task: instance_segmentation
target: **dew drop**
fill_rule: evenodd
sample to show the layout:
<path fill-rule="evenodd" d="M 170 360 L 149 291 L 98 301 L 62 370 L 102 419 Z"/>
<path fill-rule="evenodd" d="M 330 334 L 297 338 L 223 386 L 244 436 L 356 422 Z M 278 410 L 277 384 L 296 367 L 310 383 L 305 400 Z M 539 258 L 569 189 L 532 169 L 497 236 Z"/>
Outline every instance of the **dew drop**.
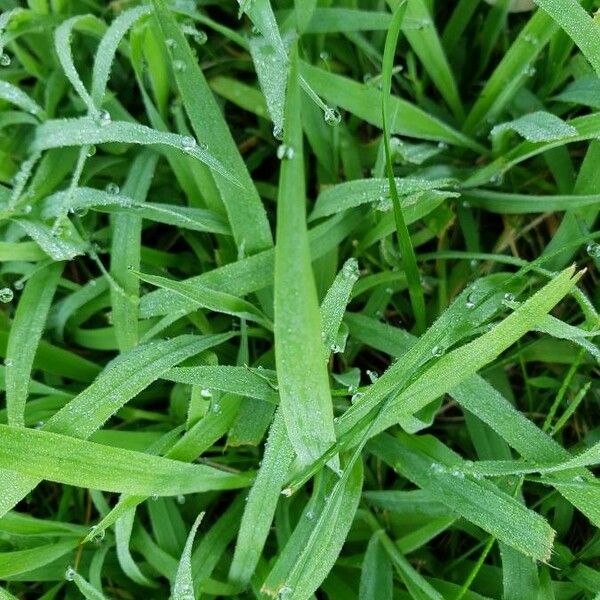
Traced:
<path fill-rule="evenodd" d="M 176 499 L 178 504 L 181 505 L 185 504 L 186 500 L 185 496 L 183 495 L 178 495 Z"/>
<path fill-rule="evenodd" d="M 295 153 L 294 149 L 292 147 L 285 144 L 281 144 L 277 149 L 277 158 L 280 160 L 289 160 L 293 158 Z"/>
<path fill-rule="evenodd" d="M 167 38 L 165 41 L 166 44 L 168 48 L 173 48 L 177 45 L 176 44 L 175 40 L 171 38 Z"/>
<path fill-rule="evenodd" d="M 515 297 L 513 293 L 508 292 L 504 294 L 503 299 L 506 302 L 513 302 L 515 299 Z"/>
<path fill-rule="evenodd" d="M 337 109 L 331 107 L 327 107 L 324 111 L 324 119 L 327 124 L 334 127 L 339 125 L 341 121 L 341 115 Z"/>
<path fill-rule="evenodd" d="M 306 516 L 307 520 L 311 521 L 315 519 L 315 513 L 311 510 L 309 510 L 306 514 Z"/>
<path fill-rule="evenodd" d="M 441 346 L 437 345 L 432 348 L 431 352 L 434 357 L 441 357 L 444 353 L 444 348 Z"/>
<path fill-rule="evenodd" d="M 102 542 L 104 540 L 105 536 L 105 530 L 103 529 L 99 529 L 98 526 L 92 526 L 90 529 L 90 533 L 91 539 L 94 543 L 98 544 Z"/>
<path fill-rule="evenodd" d="M 469 201 L 468 200 L 464 200 L 462 203 L 462 207 L 467 209 L 471 207 L 471 205 Z"/>
<path fill-rule="evenodd" d="M 14 297 L 14 293 L 13 293 L 12 289 L 8 288 L 9 287 L 5 287 L 1 289 L 0 290 L 0 302 L 4 303 L 8 303 L 12 301 Z"/>
<path fill-rule="evenodd" d="M 475 308 L 476 302 L 475 294 L 471 293 L 467 296 L 466 303 L 466 308 L 471 309 Z"/>
<path fill-rule="evenodd" d="M 367 370 L 366 373 L 371 383 L 375 383 L 378 379 L 379 378 L 379 374 L 376 372 L 371 370 Z"/>
<path fill-rule="evenodd" d="M 457 469 L 455 469 L 452 471 L 452 475 L 457 478 L 460 479 L 464 479 L 465 475 L 464 474 L 461 470 Z"/>
<path fill-rule="evenodd" d="M 3 54 L 0 54 L 0 66 L 4 67 L 8 67 L 11 63 L 11 59 L 9 55 L 5 53 L 1 53 Z"/>
<path fill-rule="evenodd" d="M 196 147 L 197 144 L 195 139 L 193 137 L 189 136 L 183 136 L 181 143 L 182 148 L 187 151 L 191 150 Z"/>
<path fill-rule="evenodd" d="M 596 243 L 590 243 L 589 245 L 588 243 L 586 250 L 588 255 L 593 258 L 600 258 L 600 244 Z"/>
<path fill-rule="evenodd" d="M 23 279 L 19 279 L 14 282 L 13 287 L 18 291 L 22 290 L 24 286 L 24 281 Z"/>
<path fill-rule="evenodd" d="M 324 61 L 328 61 L 330 58 L 330 57 L 329 53 L 325 51 L 321 51 L 319 57 L 320 55 L 320 59 Z"/>
<path fill-rule="evenodd" d="M 580 475 L 575 475 L 577 476 L 573 477 L 573 481 L 578 483 L 582 483 L 585 481 L 583 477 Z"/>
<path fill-rule="evenodd" d="M 86 155 L 87 157 L 91 157 L 95 155 L 97 151 L 97 149 L 95 145 L 89 145 L 87 149 Z"/>
<path fill-rule="evenodd" d="M 211 390 L 207 388 L 203 388 L 200 392 L 201 397 L 206 399 L 210 399 L 212 398 L 212 394 Z"/>
<path fill-rule="evenodd" d="M 4 362 L 5 366 L 8 367 L 9 367 L 13 366 L 13 360 L 9 358 L 6 358 Z"/>
<path fill-rule="evenodd" d="M 120 188 L 117 184 L 113 182 L 110 182 L 106 185 L 105 190 L 108 194 L 115 195 L 119 194 L 120 190 Z"/>
<path fill-rule="evenodd" d="M 283 128 L 276 126 L 273 127 L 272 133 L 274 138 L 279 141 L 283 140 Z"/>
<path fill-rule="evenodd" d="M 32 205 L 30 204 L 28 204 L 24 206 L 22 210 L 23 214 L 30 214 L 32 211 Z"/>
<path fill-rule="evenodd" d="M 441 464 L 436 462 L 432 463 L 431 462 L 430 469 L 431 471 L 437 474 L 445 473 L 446 472 L 446 468 Z"/>
<path fill-rule="evenodd" d="M 279 600 L 284 600 L 289 597 L 289 595 L 293 592 L 292 588 L 286 585 L 285 585 L 280 588 L 278 592 L 278 596 L 277 596 Z"/>
<path fill-rule="evenodd" d="M 99 126 L 103 127 L 108 125 L 111 123 L 112 119 L 110 113 L 106 110 L 102 110 L 98 113 L 97 117 L 96 122 Z"/>
<path fill-rule="evenodd" d="M 176 72 L 183 72 L 186 70 L 186 66 L 184 62 L 180 60 L 176 60 L 174 61 L 173 62 L 173 67 Z"/>
<path fill-rule="evenodd" d="M 201 30 L 197 30 L 192 36 L 195 42 L 199 45 L 205 45 L 208 40 L 208 36 L 205 31 Z"/>
<path fill-rule="evenodd" d="M 64 578 L 68 581 L 73 581 L 75 578 L 76 573 L 74 569 L 70 566 L 68 566 L 65 572 Z"/>
<path fill-rule="evenodd" d="M 360 392 L 358 392 L 352 395 L 350 400 L 353 405 L 355 403 L 359 400 L 364 396 L 364 393 Z"/>
<path fill-rule="evenodd" d="M 220 404 L 216 403 L 212 406 L 212 411 L 217 414 L 220 414 L 222 411 Z"/>

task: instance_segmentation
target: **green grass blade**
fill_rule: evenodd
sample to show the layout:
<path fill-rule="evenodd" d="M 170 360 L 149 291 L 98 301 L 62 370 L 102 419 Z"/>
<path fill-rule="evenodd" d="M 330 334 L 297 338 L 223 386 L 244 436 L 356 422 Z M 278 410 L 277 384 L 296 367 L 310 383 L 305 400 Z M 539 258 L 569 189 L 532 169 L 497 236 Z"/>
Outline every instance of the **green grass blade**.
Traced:
<path fill-rule="evenodd" d="M 246 586 L 249 582 L 260 558 L 275 512 L 276 506 L 281 496 L 280 492 L 293 458 L 293 450 L 287 435 L 282 414 L 278 411 L 271 426 L 262 463 L 253 486 L 250 490 L 239 530 L 234 554 L 229 571 L 229 580 L 241 586 Z"/>
<path fill-rule="evenodd" d="M 249 485 L 251 478 L 244 474 L 232 474 L 203 465 L 194 465 L 133 451 L 115 448 L 41 430 L 17 428 L 0 425 L 0 438 L 2 442 L 0 453 L 0 467 L 28 477 L 42 478 L 66 484 L 114 492 L 152 496 L 173 496 L 217 489 L 233 489 Z"/>
<path fill-rule="evenodd" d="M 275 253 L 275 350 L 282 410 L 290 440 L 301 461 L 307 463 L 318 456 L 335 438 L 333 430 L 333 416 L 324 351 L 322 347 L 320 315 L 310 257 L 306 221 L 303 149 L 301 124 L 295 117 L 301 108 L 296 55 L 292 52 L 288 82 L 288 93 L 285 116 L 284 153 L 281 165 L 277 215 L 277 239 Z"/>
<path fill-rule="evenodd" d="M 113 219 L 113 237 L 110 273 L 119 287 L 111 286 L 112 313 L 116 339 L 121 351 L 125 351 L 135 346 L 138 342 L 139 279 L 129 269 L 139 269 L 140 261 L 142 219 L 134 214 L 116 214 Z M 124 194 L 132 197 L 140 203 L 144 201 L 151 183 L 156 165 L 156 156 L 148 152 L 141 153 L 133 164 L 124 187 Z"/>
<path fill-rule="evenodd" d="M 215 181 L 224 202 L 238 248 L 243 248 L 249 255 L 272 246 L 272 238 L 265 212 L 255 187 L 250 177 L 220 110 L 208 85 L 185 38 L 163 0 L 154 0 L 155 13 L 164 39 L 174 39 L 174 44 L 170 49 L 172 61 L 180 61 L 184 68 L 180 70 L 175 70 L 175 79 L 193 130 L 200 140 L 205 140 L 215 157 L 224 165 L 228 172 L 235 173 L 240 186 L 233 185 L 227 177 L 215 177 Z M 260 9 L 262 2 L 253 2 L 256 11 Z"/>
<path fill-rule="evenodd" d="M 8 424 L 16 426 L 24 426 L 24 415 L 30 377 L 36 351 L 45 326 L 47 317 L 64 265 L 60 263 L 54 263 L 44 268 L 41 268 L 31 276 L 24 289 L 18 304 L 8 340 L 5 363 L 6 367 L 6 401 Z"/>
<path fill-rule="evenodd" d="M 200 524 L 204 516 L 204 513 L 200 513 L 194 522 L 187 538 L 184 549 L 179 562 L 174 582 L 172 588 L 172 596 L 173 600 L 188 600 L 194 597 L 194 582 L 193 578 L 191 558 L 193 542 Z"/>
<path fill-rule="evenodd" d="M 555 0 L 536 0 L 536 4 L 554 20 L 574 41 L 595 70 L 600 76 L 600 26 L 576 0 L 559 1 Z"/>
<path fill-rule="evenodd" d="M 426 321 L 424 296 L 419 272 L 414 251 L 402 210 L 393 170 L 390 143 L 389 119 L 390 111 L 390 105 L 389 98 L 391 91 L 392 72 L 396 47 L 402 24 L 407 7 L 407 3 L 401 3 L 393 16 L 391 25 L 386 38 L 382 70 L 383 91 L 382 100 L 382 119 L 386 160 L 386 167 L 389 185 L 389 189 L 392 200 L 399 246 L 407 279 L 410 298 L 417 329 L 422 332 L 425 328 Z"/>
<path fill-rule="evenodd" d="M 110 121 L 99 125 L 94 119 L 86 117 L 75 119 L 69 119 L 49 120 L 37 127 L 35 139 L 32 145 L 33 151 L 40 151 L 68 146 L 74 146 L 93 145 L 114 142 L 145 145 L 163 145 L 173 147 L 203 163 L 227 180 L 237 188 L 241 185 L 236 178 L 207 148 L 190 137 L 155 130 L 140 124 L 123 121 Z"/>

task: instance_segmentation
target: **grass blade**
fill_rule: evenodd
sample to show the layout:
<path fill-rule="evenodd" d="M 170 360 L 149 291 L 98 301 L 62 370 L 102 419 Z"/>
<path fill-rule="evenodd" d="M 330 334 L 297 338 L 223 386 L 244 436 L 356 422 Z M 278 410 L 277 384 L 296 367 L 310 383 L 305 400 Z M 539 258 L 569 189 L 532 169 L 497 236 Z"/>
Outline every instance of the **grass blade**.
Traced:
<path fill-rule="evenodd" d="M 47 317 L 63 268 L 62 263 L 53 263 L 48 266 L 40 269 L 31 276 L 24 289 L 18 305 L 9 335 L 5 361 L 6 369 L 6 401 L 8 424 L 15 426 L 24 426 L 25 405 L 28 393 L 28 387 L 35 354 L 44 329 Z"/>

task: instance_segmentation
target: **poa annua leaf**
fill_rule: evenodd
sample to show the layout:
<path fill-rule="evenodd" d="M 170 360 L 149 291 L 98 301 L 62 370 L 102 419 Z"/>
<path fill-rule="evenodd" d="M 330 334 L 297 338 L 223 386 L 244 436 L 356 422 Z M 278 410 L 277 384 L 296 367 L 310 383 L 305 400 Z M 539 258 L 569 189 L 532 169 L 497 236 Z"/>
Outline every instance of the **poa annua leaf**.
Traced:
<path fill-rule="evenodd" d="M 230 338 L 228 333 L 207 337 L 182 336 L 172 339 L 139 346 L 128 353 L 120 356 L 120 360 L 107 368 L 93 383 L 49 419 L 44 426 L 44 430 L 85 439 L 98 429 L 117 411 L 132 398 L 172 367 L 184 360 Z M 0 480 L 5 491 L 0 500 L 0 513 L 3 514 L 39 483 L 40 478 L 3 470 L 0 473 Z M 102 405 L 97 402 L 99 398 L 103 399 Z"/>
<path fill-rule="evenodd" d="M 47 317 L 63 267 L 63 263 L 53 263 L 36 271 L 27 282 L 21 296 L 9 334 L 6 356 L 6 400 L 8 423 L 15 426 L 24 426 L 24 415 L 29 383 L 35 354 L 45 326 Z"/>
<path fill-rule="evenodd" d="M 66 484 L 120 493 L 173 496 L 215 489 L 233 489 L 249 485 L 251 478 L 243 474 L 232 474 L 203 465 L 193 465 L 147 454 L 103 445 L 41 430 L 0 425 L 0 467 L 30 477 L 41 478 Z"/>
<path fill-rule="evenodd" d="M 142 17 L 151 13 L 151 8 L 147 6 L 139 6 L 124 11 L 116 17 L 109 27 L 101 40 L 97 50 L 93 68 L 92 76 L 91 95 L 92 100 L 97 107 L 101 106 L 105 92 L 115 54 L 122 39 L 130 28 Z"/>
<path fill-rule="evenodd" d="M 179 61 L 184 68 L 174 72 L 176 83 L 193 130 L 200 141 L 206 142 L 216 158 L 235 179 L 240 185 L 234 185 L 228 177 L 216 176 L 215 181 L 227 210 L 228 216 L 237 246 L 250 255 L 272 246 L 272 237 L 266 215 L 259 196 L 217 103 L 184 35 L 163 0 L 154 0 L 155 15 L 164 40 L 171 39 L 175 43 L 168 47 L 172 61 Z M 263 0 L 252 3 L 256 10 L 261 10 Z"/>
<path fill-rule="evenodd" d="M 107 123 L 101 123 L 96 119 L 88 117 L 80 118 L 51 120 L 45 122 L 37 127 L 32 149 L 38 151 L 69 146 L 93 145 L 114 142 L 145 145 L 163 145 L 175 148 L 205 164 L 216 173 L 218 173 L 236 187 L 240 187 L 236 177 L 226 169 L 220 161 L 216 158 L 204 147 L 191 138 L 172 133 L 155 130 L 140 124 L 124 121 L 111 121 Z"/>
<path fill-rule="evenodd" d="M 296 117 L 300 109 L 300 102 L 296 52 L 293 49 L 288 80 L 284 141 L 286 152 L 281 165 L 277 215 L 277 239 L 275 253 L 275 351 L 282 411 L 290 439 L 301 461 L 307 463 L 321 454 L 335 438 L 333 431 L 333 414 L 326 366 L 321 337 L 321 324 L 314 278 L 311 265 L 306 222 L 303 149 L 301 123 Z"/>
<path fill-rule="evenodd" d="M 255 570 L 263 550 L 280 496 L 280 491 L 283 485 L 293 458 L 293 449 L 288 438 L 282 413 L 277 411 L 270 429 L 260 469 L 249 493 L 238 534 L 234 555 L 229 572 L 229 579 L 242 586 L 247 585 Z"/>
<path fill-rule="evenodd" d="M 172 588 L 172 594 L 173 600 L 191 600 L 195 597 L 194 592 L 194 581 L 192 571 L 192 563 L 191 561 L 192 547 L 198 528 L 204 516 L 204 513 L 200 513 L 194 522 L 190 531 L 182 554 L 178 566 L 174 582 Z"/>

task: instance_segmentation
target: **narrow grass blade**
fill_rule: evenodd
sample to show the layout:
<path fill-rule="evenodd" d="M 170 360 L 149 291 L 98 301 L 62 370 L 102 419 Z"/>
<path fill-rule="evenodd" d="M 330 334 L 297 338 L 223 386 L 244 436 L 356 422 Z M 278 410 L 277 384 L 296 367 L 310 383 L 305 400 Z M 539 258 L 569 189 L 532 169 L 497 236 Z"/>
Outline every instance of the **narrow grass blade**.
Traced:
<path fill-rule="evenodd" d="M 378 127 L 382 127 L 382 117 L 380 108 L 382 100 L 382 92 L 378 90 L 343 76 L 337 75 L 302 62 L 301 73 L 316 92 L 328 100 L 331 105 L 337 106 Z M 390 100 L 390 120 L 389 127 L 391 133 L 426 140 L 433 140 L 471 149 L 477 152 L 486 151 L 478 143 L 409 102 L 393 96 Z"/>
<path fill-rule="evenodd" d="M 304 600 L 310 597 L 330 571 L 341 549 L 353 520 L 359 502 L 363 479 L 362 461 L 358 459 L 344 470 L 342 477 L 336 481 L 325 500 L 319 504 L 316 512 L 308 506 L 297 526 L 299 534 L 296 538 L 293 534 L 284 548 L 262 588 L 269 595 L 275 597 L 279 594 L 292 600 Z"/>
<path fill-rule="evenodd" d="M 256 568 L 269 532 L 277 504 L 281 496 L 280 492 L 293 459 L 293 450 L 287 435 L 281 411 L 277 411 L 270 430 L 262 462 L 255 481 L 250 490 L 240 526 L 233 558 L 229 572 L 229 580 L 243 587 L 248 584 Z"/>
<path fill-rule="evenodd" d="M 172 62 L 179 61 L 183 66 L 182 70 L 175 69 L 175 79 L 193 130 L 200 140 L 206 141 L 217 160 L 224 165 L 227 172 L 234 173 L 239 185 L 233 185 L 229 178 L 216 176 L 215 181 L 224 202 L 237 246 L 244 249 L 246 253 L 253 254 L 272 245 L 272 238 L 265 212 L 258 194 L 219 107 L 200 68 L 184 36 L 163 0 L 154 0 L 155 14 L 164 40 L 171 39 L 175 43 L 169 48 Z M 268 6 L 267 0 L 252 3 L 255 10 L 260 10 L 263 2 Z"/>
<path fill-rule="evenodd" d="M 390 107 L 389 98 L 391 91 L 392 72 L 396 46 L 407 7 L 407 3 L 401 3 L 394 14 L 386 39 L 382 68 L 383 93 L 382 98 L 382 119 L 387 173 L 390 193 L 392 200 L 399 246 L 407 279 L 412 308 L 418 331 L 424 331 L 426 323 L 425 304 L 423 290 L 414 252 L 400 203 L 399 193 L 396 187 L 391 155 L 389 123 Z"/>
<path fill-rule="evenodd" d="M 5 363 L 6 367 L 6 401 L 8 424 L 16 426 L 24 426 L 24 415 L 29 383 L 35 354 L 45 326 L 47 317 L 63 268 L 63 263 L 54 263 L 35 272 L 28 281 L 21 296 L 9 334 Z"/>
<path fill-rule="evenodd" d="M 100 107 L 102 104 L 115 55 L 119 45 L 129 29 L 142 17 L 152 13 L 149 6 L 139 6 L 124 11 L 114 19 L 101 40 L 97 50 L 92 73 L 91 97 L 96 107 Z"/>
<path fill-rule="evenodd" d="M 321 305 L 322 335 L 324 348 L 327 355 L 336 350 L 338 335 L 344 314 L 352 292 L 353 287 L 359 276 L 358 262 L 354 259 L 349 259 L 344 264 L 328 291 Z"/>
<path fill-rule="evenodd" d="M 25 549 L 0 553 L 0 575 L 3 579 L 21 574 L 44 566 L 67 554 L 76 548 L 79 544 L 79 540 L 65 540 Z"/>
<path fill-rule="evenodd" d="M 301 461 L 306 464 L 321 454 L 335 438 L 333 430 L 333 411 L 330 397 L 327 372 L 321 337 L 321 324 L 307 235 L 305 201 L 304 167 L 301 123 L 296 117 L 300 109 L 300 102 L 296 51 L 292 50 L 288 80 L 284 141 L 277 211 L 277 239 L 275 253 L 275 350 L 282 411 L 290 439 Z"/>
<path fill-rule="evenodd" d="M 380 540 L 380 533 L 375 533 L 370 539 L 365 553 L 361 571 L 359 594 L 359 600 L 393 600 L 393 581 L 392 566 L 389 558 Z"/>
<path fill-rule="evenodd" d="M 207 287 L 203 288 L 197 285 L 192 286 L 188 283 L 175 281 L 164 277 L 134 272 L 141 280 L 164 289 L 168 289 L 192 301 L 198 305 L 215 311 L 224 313 L 261 324 L 272 330 L 272 325 L 266 316 L 250 302 L 226 293 L 213 290 Z"/>
<path fill-rule="evenodd" d="M 172 596 L 173 600 L 189 600 L 195 597 L 194 592 L 194 584 L 191 559 L 192 547 L 198 528 L 204 516 L 204 513 L 200 513 L 194 522 L 190 531 L 182 554 L 178 566 L 172 588 Z"/>

